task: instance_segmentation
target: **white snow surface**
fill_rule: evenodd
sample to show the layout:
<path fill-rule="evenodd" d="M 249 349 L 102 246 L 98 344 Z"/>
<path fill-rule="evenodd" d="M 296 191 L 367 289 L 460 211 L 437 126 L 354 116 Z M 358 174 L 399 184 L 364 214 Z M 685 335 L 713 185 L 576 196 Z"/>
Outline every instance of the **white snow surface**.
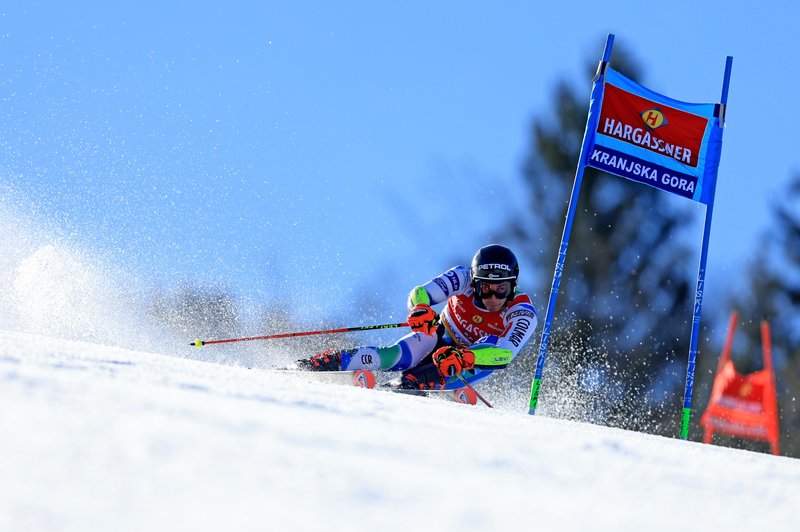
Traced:
<path fill-rule="evenodd" d="M 797 531 L 800 502 L 800 460 L 671 439 L 517 412 L 316 382 L 306 377 L 191 360 L 171 353 L 158 354 L 0 330 L 0 531 L 167 531 L 480 530 L 748 530 Z"/>

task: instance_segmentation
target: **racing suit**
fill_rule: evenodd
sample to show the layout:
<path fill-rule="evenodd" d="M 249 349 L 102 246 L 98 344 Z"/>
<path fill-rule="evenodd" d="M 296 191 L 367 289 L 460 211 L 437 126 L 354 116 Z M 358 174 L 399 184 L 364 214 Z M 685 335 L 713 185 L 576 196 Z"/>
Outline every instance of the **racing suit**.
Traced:
<path fill-rule="evenodd" d="M 411 291 L 408 301 L 409 310 L 417 304 L 435 305 L 445 303 L 440 315 L 440 321 L 434 332 L 429 335 L 418 332 L 410 333 L 388 347 L 364 346 L 342 352 L 342 370 L 365 369 L 424 373 L 426 381 L 434 368 L 430 356 L 435 350 L 443 346 L 450 345 L 471 350 L 475 356 L 475 369 L 462 372 L 461 376 L 471 383 L 484 379 L 496 370 L 505 368 L 522 349 L 534 333 L 537 323 L 537 314 L 529 296 L 517 290 L 498 312 L 489 312 L 474 295 L 470 268 L 463 266 L 456 266 Z M 447 378 L 444 389 L 462 388 L 463 384 L 458 376 Z"/>

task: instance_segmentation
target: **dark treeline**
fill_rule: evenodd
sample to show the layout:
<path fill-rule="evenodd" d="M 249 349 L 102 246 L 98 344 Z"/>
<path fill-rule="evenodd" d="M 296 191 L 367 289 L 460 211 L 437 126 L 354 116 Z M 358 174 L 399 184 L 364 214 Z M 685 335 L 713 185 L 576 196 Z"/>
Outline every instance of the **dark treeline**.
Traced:
<path fill-rule="evenodd" d="M 776 370 L 781 441 L 781 453 L 800 458 L 800 406 L 796 403 L 800 392 L 800 174 L 795 174 L 782 190 L 776 191 L 771 222 L 760 241 L 759 249 L 755 251 L 745 277 L 731 291 L 727 310 L 737 309 L 740 319 L 732 351 L 738 371 L 749 373 L 763 368 L 761 337 L 759 322 L 764 319 L 770 324 L 774 365 Z M 750 444 L 748 448 L 763 451 L 763 447 Z"/>
<path fill-rule="evenodd" d="M 681 234 L 697 223 L 695 211 L 668 193 L 587 168 L 585 173 L 561 283 L 541 397 L 542 404 L 567 405 L 554 414 L 675 437 L 679 430 L 700 241 Z M 704 305 L 695 386 L 691 440 L 703 439 L 699 421 L 708 399 L 724 334 L 708 335 L 708 323 L 722 330 L 731 311 L 738 308 L 743 326 L 735 344 L 733 360 L 742 373 L 762 369 L 758 321 L 765 319 L 771 323 L 778 379 L 782 454 L 800 456 L 800 418 L 795 400 L 800 387 L 800 177 L 796 176 L 774 207 L 774 220 L 746 278 L 727 289 L 734 291 L 723 309 Z M 552 113 L 532 118 L 528 151 L 523 167 L 529 208 L 512 225 L 517 247 L 538 270 L 537 275 L 540 315 L 543 320 L 588 111 L 588 99 L 596 62 L 587 63 L 585 78 L 573 85 L 564 80 L 556 85 L 551 104 Z M 643 74 L 623 48 L 616 48 L 612 62 L 615 69 L 647 86 Z M 529 349 L 517 376 L 511 371 L 503 380 L 507 383 L 531 374 L 539 342 Z M 717 438 L 722 444 L 768 452 L 768 444 L 731 438 Z"/>

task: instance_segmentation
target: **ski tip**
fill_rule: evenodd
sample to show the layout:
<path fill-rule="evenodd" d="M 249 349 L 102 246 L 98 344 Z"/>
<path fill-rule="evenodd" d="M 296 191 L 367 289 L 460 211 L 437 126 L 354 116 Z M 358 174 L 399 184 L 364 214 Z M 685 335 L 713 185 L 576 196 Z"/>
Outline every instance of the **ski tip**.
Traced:
<path fill-rule="evenodd" d="M 453 398 L 456 402 L 464 404 L 475 405 L 477 404 L 477 395 L 473 389 L 467 388 L 459 388 L 454 391 Z"/>
<path fill-rule="evenodd" d="M 353 374 L 353 382 L 355 386 L 363 388 L 367 388 L 371 389 L 375 388 L 376 382 L 375 374 L 371 371 L 367 370 L 356 370 Z"/>
<path fill-rule="evenodd" d="M 196 339 L 193 343 L 189 344 L 199 348 L 203 346 L 205 342 L 199 339 Z"/>

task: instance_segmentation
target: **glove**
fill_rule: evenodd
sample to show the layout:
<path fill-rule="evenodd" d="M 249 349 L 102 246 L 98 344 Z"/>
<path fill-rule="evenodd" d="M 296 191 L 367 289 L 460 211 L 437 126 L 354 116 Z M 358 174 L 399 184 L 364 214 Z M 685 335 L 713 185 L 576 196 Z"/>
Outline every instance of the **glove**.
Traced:
<path fill-rule="evenodd" d="M 472 369 L 475 364 L 475 356 L 473 352 L 467 349 L 460 349 L 450 346 L 445 346 L 434 352 L 432 356 L 433 361 L 442 377 L 447 377 L 459 375 L 462 371 Z"/>
<path fill-rule="evenodd" d="M 411 309 L 407 319 L 408 324 L 414 332 L 422 332 L 423 334 L 430 335 L 435 330 L 438 316 L 436 314 L 430 306 L 426 304 L 418 304 Z"/>

